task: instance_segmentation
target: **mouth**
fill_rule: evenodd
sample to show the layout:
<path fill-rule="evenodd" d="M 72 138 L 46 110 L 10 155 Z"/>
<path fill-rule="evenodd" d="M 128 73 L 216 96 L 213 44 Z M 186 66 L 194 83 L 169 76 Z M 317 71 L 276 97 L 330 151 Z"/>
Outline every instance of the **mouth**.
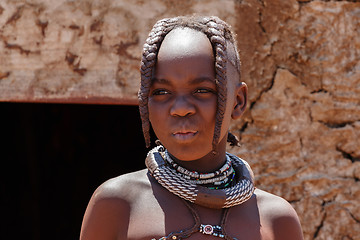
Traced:
<path fill-rule="evenodd" d="M 180 130 L 182 131 L 177 131 L 172 134 L 175 138 L 176 139 L 179 141 L 184 142 L 192 140 L 193 136 L 194 138 L 198 132 L 199 131 L 187 130 Z"/>

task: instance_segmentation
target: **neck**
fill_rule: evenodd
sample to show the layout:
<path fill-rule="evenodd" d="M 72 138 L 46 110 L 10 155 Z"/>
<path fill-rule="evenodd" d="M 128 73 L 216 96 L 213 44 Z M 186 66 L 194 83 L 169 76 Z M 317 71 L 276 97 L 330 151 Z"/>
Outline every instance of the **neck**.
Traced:
<path fill-rule="evenodd" d="M 174 161 L 181 166 L 191 171 L 196 171 L 202 173 L 212 172 L 217 170 L 222 166 L 223 166 L 226 160 L 226 138 L 223 138 L 219 143 L 216 150 L 216 155 L 212 152 L 210 152 L 201 158 L 190 161 L 183 161 L 178 159 L 172 155 L 170 154 Z"/>

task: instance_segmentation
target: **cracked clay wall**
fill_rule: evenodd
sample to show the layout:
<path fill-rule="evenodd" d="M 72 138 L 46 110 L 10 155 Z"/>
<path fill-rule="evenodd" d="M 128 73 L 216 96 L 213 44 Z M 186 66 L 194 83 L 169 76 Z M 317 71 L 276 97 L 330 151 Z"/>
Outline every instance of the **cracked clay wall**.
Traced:
<path fill-rule="evenodd" d="M 38 1 L 34 0 L 24 1 L 1 0 L 0 5 L 0 101 L 41 102 L 109 103 L 136 104 L 136 94 L 139 83 L 138 68 L 141 48 L 148 32 L 156 20 L 163 17 L 195 13 L 217 15 L 230 23 L 237 32 L 242 61 L 243 80 L 249 85 L 249 107 L 244 117 L 232 125 L 232 131 L 240 137 L 242 147 L 229 150 L 249 161 L 255 173 L 258 187 L 284 197 L 295 207 L 302 223 L 305 239 L 360 239 L 360 37 L 360 3 L 356 1 L 237 0 L 175 1 L 169 0 L 139 1 L 125 0 L 81 1 L 59 0 Z"/>

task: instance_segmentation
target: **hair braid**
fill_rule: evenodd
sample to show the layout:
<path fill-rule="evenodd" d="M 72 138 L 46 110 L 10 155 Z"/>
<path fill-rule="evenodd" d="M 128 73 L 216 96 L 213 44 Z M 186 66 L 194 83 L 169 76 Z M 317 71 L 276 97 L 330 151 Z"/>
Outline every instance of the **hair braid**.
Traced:
<path fill-rule="evenodd" d="M 151 81 L 155 70 L 155 67 L 158 51 L 162 41 L 167 33 L 171 31 L 174 25 L 175 19 L 162 19 L 155 24 L 148 37 L 144 45 L 142 57 L 140 70 L 141 74 L 141 85 L 138 93 L 140 114 L 142 123 L 142 127 L 146 145 L 146 147 L 150 147 L 150 125 L 148 107 L 148 100 L 149 90 L 151 85 Z"/>
<path fill-rule="evenodd" d="M 210 41 L 213 46 L 215 58 L 215 82 L 218 91 L 217 104 L 216 122 L 215 123 L 214 135 L 212 145 L 213 151 L 216 151 L 216 147 L 219 141 L 221 131 L 221 127 L 225 112 L 226 106 L 227 94 L 226 79 L 227 81 L 226 72 L 226 65 L 227 61 L 226 48 L 226 40 L 224 37 L 224 27 L 223 22 L 219 19 L 215 17 L 211 17 L 206 24 L 208 30 L 207 30 Z"/>
<path fill-rule="evenodd" d="M 240 75 L 240 59 L 237 51 L 236 42 L 230 26 L 219 18 L 214 16 L 208 17 L 184 16 L 182 17 L 168 18 L 160 20 L 156 23 L 150 32 L 145 44 L 144 44 L 140 70 L 141 74 L 141 85 L 138 93 L 139 101 L 139 106 L 144 136 L 147 148 L 150 146 L 150 133 L 149 135 L 150 126 L 148 108 L 148 97 L 152 79 L 155 72 L 155 66 L 159 49 L 162 42 L 166 35 L 172 30 L 179 27 L 187 27 L 205 33 L 213 47 L 215 63 L 215 83 L 218 91 L 217 108 L 214 133 L 212 145 L 213 151 L 216 151 L 216 147 L 219 141 L 222 123 L 226 109 L 227 91 L 227 71 L 226 66 L 228 61 L 235 67 Z M 229 42 L 236 55 L 229 58 L 227 48 Z"/>

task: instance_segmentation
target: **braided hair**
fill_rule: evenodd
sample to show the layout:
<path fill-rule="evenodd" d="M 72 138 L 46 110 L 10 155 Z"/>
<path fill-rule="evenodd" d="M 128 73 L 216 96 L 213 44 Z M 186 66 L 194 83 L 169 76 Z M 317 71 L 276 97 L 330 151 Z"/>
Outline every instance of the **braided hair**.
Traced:
<path fill-rule="evenodd" d="M 240 58 L 237 50 L 235 36 L 230 27 L 227 23 L 215 16 L 208 17 L 190 16 L 179 16 L 181 17 L 167 18 L 158 21 L 153 27 L 149 34 L 143 47 L 142 57 L 140 70 L 141 74 L 141 85 L 138 93 L 140 114 L 142 123 L 142 128 L 145 140 L 146 147 L 150 147 L 150 125 L 148 107 L 148 102 L 149 92 L 155 71 L 155 66 L 157 59 L 157 55 L 161 44 L 167 34 L 175 28 L 190 28 L 203 33 L 207 36 L 212 46 L 215 60 L 215 83 L 218 91 L 217 104 L 217 109 L 214 133 L 212 144 L 213 152 L 215 150 L 220 138 L 222 122 L 226 108 L 227 92 L 227 73 L 226 68 L 227 62 L 230 62 L 236 69 L 240 77 Z M 238 141 L 236 137 L 229 132 L 228 139 L 232 145 L 238 145 Z M 228 47 L 233 49 L 227 50 Z"/>

